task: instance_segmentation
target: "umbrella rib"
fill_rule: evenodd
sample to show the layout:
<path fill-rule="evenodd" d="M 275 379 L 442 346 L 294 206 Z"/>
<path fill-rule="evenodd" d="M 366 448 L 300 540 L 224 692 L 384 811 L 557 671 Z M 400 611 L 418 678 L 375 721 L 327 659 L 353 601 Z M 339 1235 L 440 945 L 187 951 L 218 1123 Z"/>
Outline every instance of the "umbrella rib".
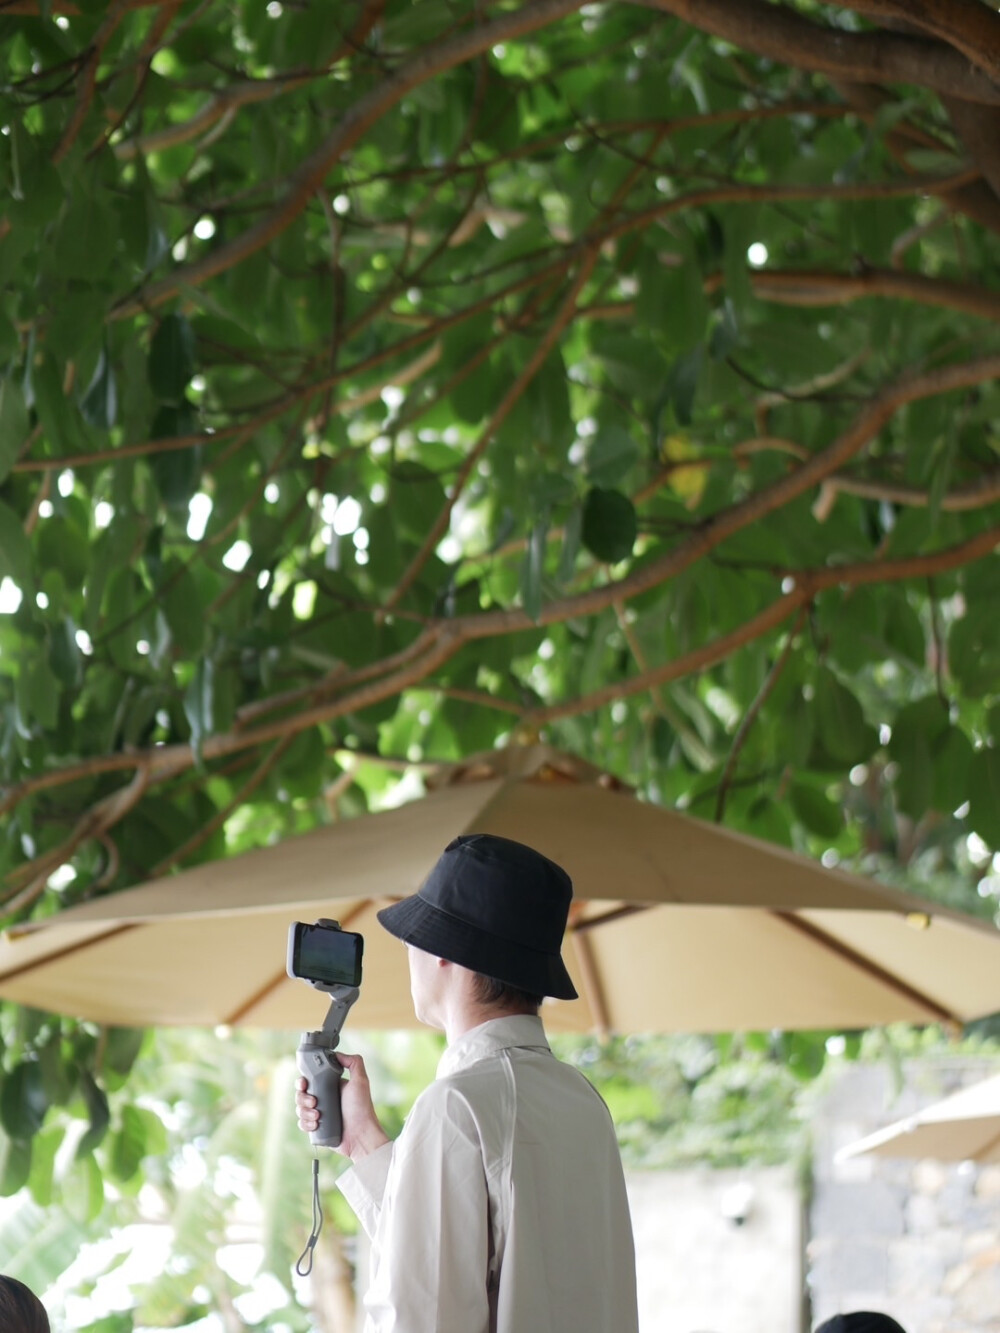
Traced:
<path fill-rule="evenodd" d="M 0 981 L 9 981 L 60 961 L 95 945 L 100 944 L 121 934 L 137 929 L 141 922 L 125 922 L 106 931 L 65 947 L 55 952 L 46 954 L 0 974 Z"/>
<path fill-rule="evenodd" d="M 224 1026 L 235 1026 L 262 1001 L 275 991 L 285 978 L 286 973 L 282 971 L 272 976 L 268 981 L 221 1021 Z"/>
<path fill-rule="evenodd" d="M 234 1026 L 241 1022 L 254 1008 L 276 990 L 286 978 L 287 974 L 284 970 L 275 974 L 255 992 L 226 1017 L 221 1022 L 226 1026 Z M 370 904 L 368 900 L 356 904 L 352 909 L 343 916 L 343 920 L 339 922 L 341 929 L 347 929 Z"/>
<path fill-rule="evenodd" d="M 1000 1130 L 995 1135 L 979 1148 L 974 1155 L 974 1160 L 984 1161 L 988 1160 L 991 1153 L 1000 1146 Z"/>
<path fill-rule="evenodd" d="M 577 918 L 570 923 L 570 931 L 575 935 L 643 911 L 649 910 L 650 904 L 624 904 L 591 918 Z"/>
<path fill-rule="evenodd" d="M 789 912 L 775 910 L 770 914 L 792 929 L 797 931 L 830 952 L 834 953 L 859 970 L 927 1011 L 934 1019 L 950 1025 L 962 1025 L 962 1019 L 919 990 L 884 968 L 873 962 L 820 928 Z"/>
<path fill-rule="evenodd" d="M 574 943 L 580 968 L 582 986 L 598 1032 L 602 1036 L 607 1036 L 611 1030 L 606 1001 L 596 966 L 590 942 L 587 936 L 574 930 Z"/>

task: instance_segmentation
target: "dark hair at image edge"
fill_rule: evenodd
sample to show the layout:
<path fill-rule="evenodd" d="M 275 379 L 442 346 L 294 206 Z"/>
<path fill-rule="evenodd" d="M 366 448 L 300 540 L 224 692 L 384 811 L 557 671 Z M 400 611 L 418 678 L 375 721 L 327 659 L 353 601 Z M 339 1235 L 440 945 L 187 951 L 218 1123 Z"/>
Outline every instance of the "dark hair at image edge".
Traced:
<path fill-rule="evenodd" d="M 905 1333 L 903 1327 L 889 1315 L 880 1312 L 868 1311 L 858 1311 L 850 1313 L 839 1314 L 825 1321 L 816 1328 L 815 1333 Z"/>
<path fill-rule="evenodd" d="M 51 1333 L 51 1328 L 47 1314 L 40 1300 L 26 1285 L 11 1277 L 0 1274 L 0 1330 L 4 1333 Z"/>

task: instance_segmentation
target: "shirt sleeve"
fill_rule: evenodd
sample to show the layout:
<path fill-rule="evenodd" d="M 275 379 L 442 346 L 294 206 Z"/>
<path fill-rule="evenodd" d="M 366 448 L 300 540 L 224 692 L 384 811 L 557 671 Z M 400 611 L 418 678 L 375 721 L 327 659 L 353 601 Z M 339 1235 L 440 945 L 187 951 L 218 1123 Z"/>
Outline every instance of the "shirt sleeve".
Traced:
<path fill-rule="evenodd" d="M 382 1206 L 393 1153 L 394 1146 L 391 1142 L 383 1145 L 356 1163 L 339 1177 L 336 1182 L 352 1208 L 370 1239 L 375 1235 Z"/>
<path fill-rule="evenodd" d="M 414 1106 L 394 1149 L 371 1257 L 371 1282 L 365 1301 L 367 1313 L 366 1333 L 488 1333 L 489 1202 L 480 1141 L 473 1118 L 463 1098 L 453 1089 L 435 1083 Z"/>

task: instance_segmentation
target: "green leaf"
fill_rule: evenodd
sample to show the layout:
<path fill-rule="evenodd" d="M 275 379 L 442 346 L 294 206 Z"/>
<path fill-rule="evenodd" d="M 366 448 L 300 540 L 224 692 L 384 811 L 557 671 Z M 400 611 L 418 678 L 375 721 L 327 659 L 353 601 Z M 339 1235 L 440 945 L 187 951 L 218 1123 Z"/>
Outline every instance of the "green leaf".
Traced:
<path fill-rule="evenodd" d="M 86 1132 L 80 1138 L 76 1151 L 76 1162 L 84 1161 L 103 1140 L 110 1124 L 110 1111 L 107 1097 L 88 1069 L 80 1069 L 80 1088 L 88 1114 L 89 1126 Z"/>
<path fill-rule="evenodd" d="M 62 375 L 51 355 L 42 354 L 31 367 L 31 383 L 37 415 L 51 456 L 86 452 L 90 446 L 82 417 L 73 398 L 64 392 Z"/>
<path fill-rule="evenodd" d="M 564 534 L 556 580 L 558 584 L 563 585 L 569 582 L 574 573 L 581 543 L 582 533 L 583 510 L 581 505 L 575 504 L 567 517 L 564 526 Z"/>
<path fill-rule="evenodd" d="M 670 396 L 677 422 L 681 425 L 689 425 L 692 419 L 694 402 L 704 361 L 704 348 L 699 346 L 679 358 L 670 370 Z"/>
<path fill-rule="evenodd" d="M 37 565 L 43 576 L 49 571 L 55 569 L 60 572 L 67 588 L 74 591 L 81 587 L 89 572 L 90 554 L 87 536 L 70 517 L 58 512 L 42 520 L 37 529 Z"/>
<path fill-rule="evenodd" d="M 178 649 L 187 657 L 197 657 L 204 647 L 206 626 L 202 610 L 202 598 L 198 583 L 188 567 L 176 559 L 170 559 L 164 568 L 159 601 L 173 640 Z"/>
<path fill-rule="evenodd" d="M 968 791 L 970 771 L 973 757 L 973 746 L 967 735 L 956 726 L 950 726 L 936 741 L 933 748 L 933 764 L 934 782 L 933 807 L 946 815 L 955 809 L 956 796 Z"/>
<path fill-rule="evenodd" d="M 187 386 L 195 371 L 195 339 L 190 323 L 185 315 L 169 314 L 162 319 L 151 341 L 148 360 L 149 381 L 155 395 L 161 402 L 178 406 L 183 403 Z M 179 430 L 170 433 L 182 434 L 186 432 Z"/>
<path fill-rule="evenodd" d="M 62 1199 L 64 1208 L 71 1218 L 80 1223 L 91 1222 L 98 1216 L 104 1205 L 104 1185 L 101 1171 L 92 1152 L 81 1155 L 80 1151 L 67 1171 L 62 1183 Z"/>
<path fill-rule="evenodd" d="M 825 794 L 813 786 L 802 782 L 796 782 L 791 785 L 789 797 L 796 818 L 811 832 L 822 838 L 835 839 L 842 832 L 844 819 L 842 807 L 828 798 Z"/>
<path fill-rule="evenodd" d="M 7 477 L 27 437 L 29 429 L 28 416 L 22 388 L 16 380 L 9 376 L 0 381 L 0 484 Z"/>
<path fill-rule="evenodd" d="M 81 402 L 81 411 L 85 421 L 99 429 L 108 430 L 115 425 L 117 414 L 117 388 L 114 373 L 105 346 L 101 352 L 91 380 Z"/>
<path fill-rule="evenodd" d="M 111 1134 L 109 1146 L 109 1164 L 112 1175 L 119 1181 L 124 1183 L 132 1179 L 138 1170 L 143 1158 L 147 1153 L 147 1122 L 138 1107 L 126 1106 L 122 1110 L 120 1126 Z"/>
<path fill-rule="evenodd" d="M 548 519 L 536 524 L 530 533 L 521 569 L 521 597 L 525 612 L 535 623 L 539 620 L 542 603 L 542 580 L 547 543 Z"/>
<path fill-rule="evenodd" d="M 214 681 L 214 666 L 211 659 L 203 657 L 198 659 L 194 674 L 184 696 L 184 711 L 191 729 L 192 743 L 199 757 L 203 740 L 212 733 L 213 727 Z"/>
<path fill-rule="evenodd" d="M 24 591 L 32 585 L 32 555 L 30 545 L 19 519 L 7 505 L 0 501 L 0 580 L 7 576 Z"/>
<path fill-rule="evenodd" d="M 1000 851 L 1000 747 L 983 747 L 973 755 L 970 766 L 968 794 L 970 806 L 969 821 L 971 826 L 994 852 Z"/>
<path fill-rule="evenodd" d="M 933 754 L 939 740 L 948 730 L 948 712 L 937 696 L 928 696 L 901 709 L 893 723 L 888 752 L 899 766 L 895 787 L 899 808 L 915 821 L 933 804 L 935 788 Z"/>
<path fill-rule="evenodd" d="M 54 1182 L 56 1154 L 64 1139 L 64 1132 L 61 1126 L 53 1126 L 36 1134 L 30 1144 L 30 1171 L 27 1183 L 32 1197 L 41 1207 L 49 1207 L 54 1201 Z"/>
<path fill-rule="evenodd" d="M 201 474 L 202 456 L 200 444 L 168 449 L 149 455 L 149 462 L 163 501 L 171 511 L 186 510 L 199 484 Z M 178 405 L 165 405 L 158 410 L 151 427 L 151 438 L 156 439 L 174 439 L 196 434 L 198 430 L 197 416 L 189 403 Z"/>
<path fill-rule="evenodd" d="M 48 662 L 44 660 L 36 660 L 32 662 L 25 662 L 25 669 L 20 672 L 17 680 L 15 697 L 23 720 L 37 725 L 46 730 L 55 728 L 58 718 L 61 689 L 59 680 L 53 672 Z"/>
<path fill-rule="evenodd" d="M 612 564 L 631 556 L 637 533 L 637 516 L 632 502 L 618 491 L 594 487 L 586 495 L 583 506 L 581 535 L 584 546 L 599 559 Z"/>
<path fill-rule="evenodd" d="M 62 278 L 93 280 L 102 276 L 112 260 L 117 232 L 113 222 L 113 215 L 100 193 L 85 187 L 79 180 L 72 192 L 69 203 L 55 234 L 52 256 L 54 271 Z"/>
<path fill-rule="evenodd" d="M 865 722 L 862 708 L 856 697 L 830 671 L 821 671 L 817 678 L 814 703 L 817 720 L 817 732 L 826 752 L 835 759 L 845 764 L 860 763 L 869 756 L 877 743 L 877 735 Z"/>
<path fill-rule="evenodd" d="M 72 620 L 68 618 L 58 622 L 50 631 L 49 664 L 57 680 L 69 688 L 77 688 L 82 678 L 82 656 L 76 638 L 76 628 Z"/>
<path fill-rule="evenodd" d="M 49 1103 L 43 1082 L 41 1067 L 37 1060 L 25 1060 L 18 1064 L 5 1076 L 0 1094 L 0 1122 L 10 1139 L 28 1140 L 41 1128 Z"/>
<path fill-rule="evenodd" d="M 640 458 L 640 446 L 630 431 L 618 425 L 601 426 L 588 445 L 586 459 L 587 480 L 594 486 L 612 488 L 618 486 Z"/>
<path fill-rule="evenodd" d="M 6 1139 L 0 1138 L 0 1197 L 10 1197 L 17 1194 L 29 1180 L 32 1158 L 32 1140 Z"/>

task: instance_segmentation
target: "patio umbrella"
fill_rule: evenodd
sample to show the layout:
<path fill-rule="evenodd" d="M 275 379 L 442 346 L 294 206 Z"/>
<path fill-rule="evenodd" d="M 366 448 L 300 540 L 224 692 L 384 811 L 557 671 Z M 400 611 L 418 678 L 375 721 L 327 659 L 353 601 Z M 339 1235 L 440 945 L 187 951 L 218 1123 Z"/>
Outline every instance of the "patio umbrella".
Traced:
<path fill-rule="evenodd" d="M 1000 1163 L 1000 1073 L 988 1079 L 965 1088 L 840 1150 L 837 1154 L 838 1161 L 866 1154 L 875 1154 L 887 1157 L 933 1158 L 945 1161 L 976 1161 L 982 1163 Z"/>
<path fill-rule="evenodd" d="M 242 1024 L 281 1028 L 316 1026 L 326 1007 L 322 997 L 283 975 L 288 922 L 330 917 L 366 936 L 365 979 L 351 1022 L 357 1028 L 413 1025 L 402 948 L 374 920 L 379 905 L 415 891 L 447 842 L 462 831 L 492 832 L 528 843 L 569 869 L 577 893 L 563 954 L 582 998 L 545 1005 L 545 1018 L 552 1030 L 711 1031 L 868 1026 L 898 1020 L 959 1022 L 1000 1009 L 1000 931 L 961 914 L 818 864 L 781 848 L 639 800 L 613 779 L 565 754 L 537 745 L 487 753 L 430 775 L 427 795 L 399 808 L 350 820 L 93 901 L 9 932 L 0 944 L 0 997 L 116 1025 Z"/>

